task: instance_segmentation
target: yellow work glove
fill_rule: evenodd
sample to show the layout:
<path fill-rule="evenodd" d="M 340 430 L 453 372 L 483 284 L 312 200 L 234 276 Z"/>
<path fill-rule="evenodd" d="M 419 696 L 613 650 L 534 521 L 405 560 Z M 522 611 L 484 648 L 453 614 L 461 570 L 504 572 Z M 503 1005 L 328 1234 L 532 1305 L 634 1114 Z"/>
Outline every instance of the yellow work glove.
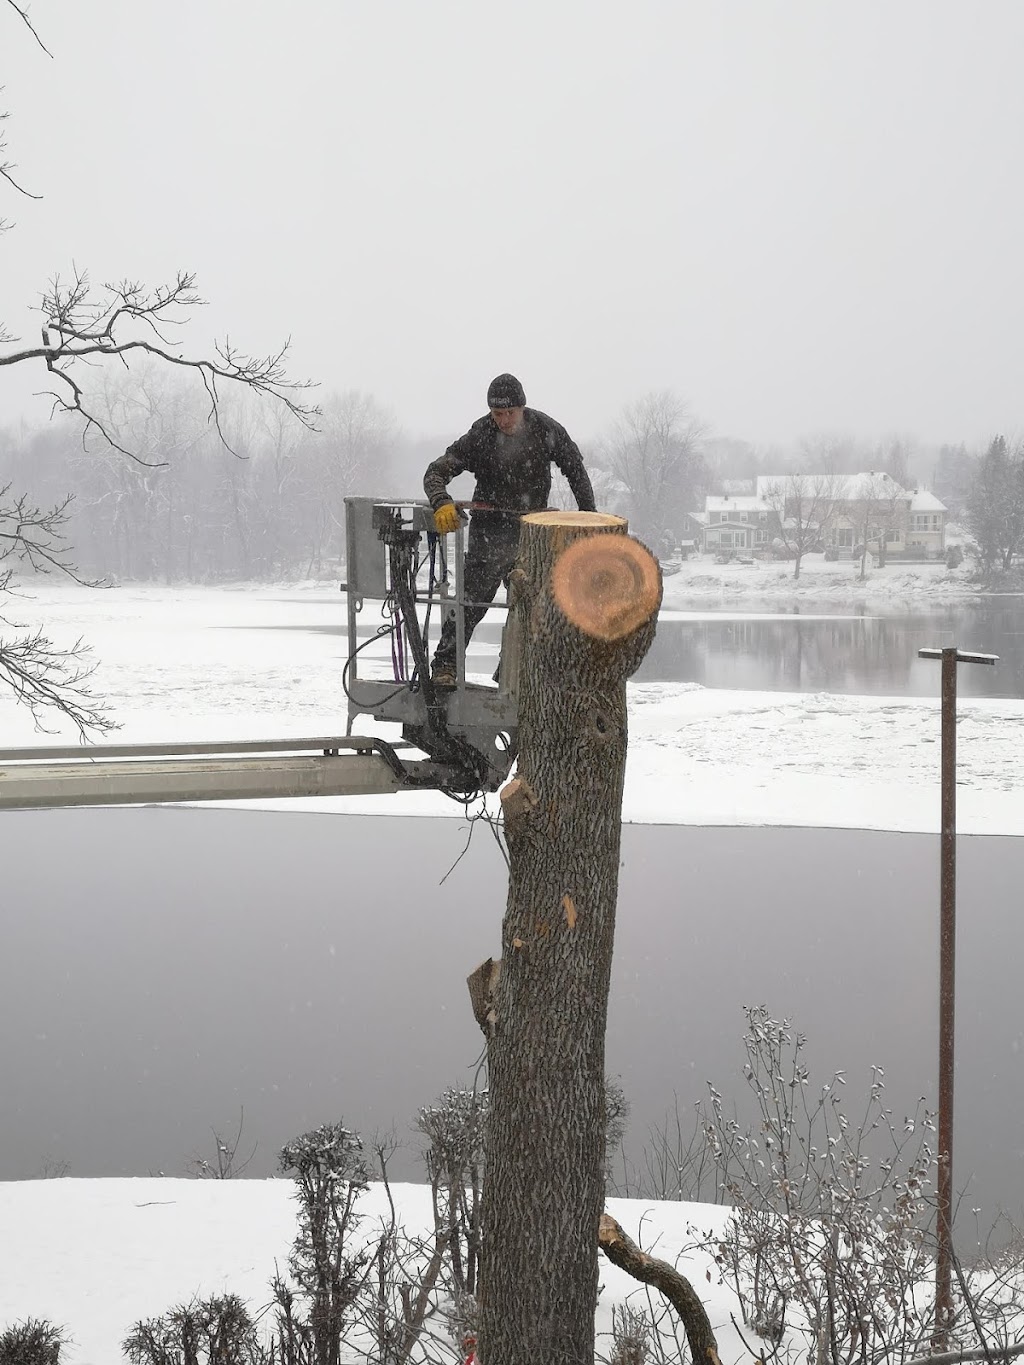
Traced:
<path fill-rule="evenodd" d="M 459 514 L 453 502 L 447 502 L 434 511 L 434 520 L 436 529 L 439 534 L 444 535 L 455 532 L 460 524 Z"/>

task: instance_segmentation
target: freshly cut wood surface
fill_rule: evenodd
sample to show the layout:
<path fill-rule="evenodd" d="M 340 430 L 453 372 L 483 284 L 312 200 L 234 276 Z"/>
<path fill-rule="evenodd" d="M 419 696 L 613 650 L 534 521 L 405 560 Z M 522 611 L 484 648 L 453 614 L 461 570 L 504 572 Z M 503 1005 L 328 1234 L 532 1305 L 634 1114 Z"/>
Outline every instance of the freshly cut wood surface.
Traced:
<path fill-rule="evenodd" d="M 657 609 L 661 591 L 659 567 L 653 555 L 640 543 L 623 535 L 596 535 L 575 541 L 561 553 L 552 570 L 552 595 L 559 608 L 568 620 L 587 635 L 609 642 L 624 638 L 646 621 Z"/>
<path fill-rule="evenodd" d="M 526 514 L 523 519 L 537 525 L 548 526 L 563 525 L 573 527 L 612 527 L 625 529 L 627 525 L 625 519 L 614 514 L 553 509 L 539 512 Z"/>

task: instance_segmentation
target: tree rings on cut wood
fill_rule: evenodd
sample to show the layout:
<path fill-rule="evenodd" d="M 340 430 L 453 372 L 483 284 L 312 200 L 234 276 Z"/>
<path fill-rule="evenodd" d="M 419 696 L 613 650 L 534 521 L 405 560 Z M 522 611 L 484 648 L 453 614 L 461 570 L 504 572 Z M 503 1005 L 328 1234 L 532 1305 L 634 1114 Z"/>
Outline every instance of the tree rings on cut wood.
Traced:
<path fill-rule="evenodd" d="M 599 534 L 574 541 L 558 558 L 553 568 L 551 583 L 554 601 L 567 619 L 586 635 L 608 643 L 623 639 L 652 617 L 660 605 L 661 583 L 659 566 L 653 555 L 639 542 L 624 535 Z"/>

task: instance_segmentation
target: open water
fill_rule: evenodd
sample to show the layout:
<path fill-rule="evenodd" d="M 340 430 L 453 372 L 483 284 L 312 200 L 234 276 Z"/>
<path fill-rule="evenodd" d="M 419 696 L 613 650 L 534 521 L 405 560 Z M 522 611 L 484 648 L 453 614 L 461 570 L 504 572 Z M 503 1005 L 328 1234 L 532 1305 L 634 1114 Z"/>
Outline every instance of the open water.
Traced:
<path fill-rule="evenodd" d="M 73 1175 L 183 1174 L 192 1155 L 211 1155 L 211 1126 L 231 1131 L 244 1107 L 246 1139 L 259 1143 L 249 1174 L 271 1174 L 282 1142 L 322 1121 L 343 1118 L 365 1134 L 394 1125 L 406 1141 L 415 1112 L 451 1083 L 471 1083 L 483 1043 L 469 1010 L 465 976 L 498 948 L 505 889 L 504 865 L 486 829 L 478 827 L 465 857 L 443 882 L 467 840 L 463 821 L 199 809 L 112 809 L 6 813 L 2 824 L 4 892 L 0 926 L 0 1179 L 25 1178 L 66 1161 Z M 886 1067 L 889 1098 L 901 1118 L 922 1094 L 935 1099 L 938 849 L 933 837 L 853 831 L 626 826 L 607 1062 L 634 1104 L 630 1150 L 639 1164 L 646 1134 L 677 1101 L 685 1113 L 712 1080 L 727 1098 L 742 1095 L 742 1006 L 762 1003 L 806 1032 L 815 1079 L 845 1068 L 850 1098 L 866 1089 L 872 1063 Z M 960 846 L 956 1183 L 970 1182 L 966 1206 L 1020 1208 L 1024 1200 L 1024 1026 L 1017 981 L 1024 945 L 1019 889 L 1024 881 L 1024 839 L 969 837 Z M 415 1179 L 421 1171 L 411 1146 L 398 1157 L 395 1176 Z"/>
<path fill-rule="evenodd" d="M 637 681 L 686 682 L 716 688 L 846 693 L 876 695 L 939 696 L 940 667 L 936 662 L 918 659 L 918 648 L 956 645 L 962 649 L 999 655 L 996 667 L 961 667 L 958 685 L 961 695 L 1024 698 L 1024 597 L 995 595 L 978 603 L 934 609 L 888 610 L 866 604 L 838 605 L 834 602 L 809 602 L 757 611 L 735 606 L 695 604 L 692 612 L 669 611 L 662 614 L 654 643 L 637 676 Z M 497 659 L 502 618 L 496 611 L 477 629 L 470 646 L 469 669 L 490 674 Z M 361 638 L 374 634 L 376 626 L 361 627 Z M 340 635 L 344 629 L 339 612 L 339 625 L 327 629 Z"/>

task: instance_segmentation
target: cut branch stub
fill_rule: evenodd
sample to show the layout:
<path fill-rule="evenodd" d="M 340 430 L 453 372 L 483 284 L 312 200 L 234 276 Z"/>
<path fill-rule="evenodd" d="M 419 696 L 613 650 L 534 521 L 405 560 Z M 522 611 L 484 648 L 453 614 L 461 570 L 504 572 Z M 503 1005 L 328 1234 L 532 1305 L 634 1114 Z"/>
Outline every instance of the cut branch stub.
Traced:
<path fill-rule="evenodd" d="M 669 1263 L 643 1252 L 611 1215 L 604 1213 L 600 1217 L 598 1239 L 600 1247 L 610 1261 L 639 1281 L 655 1286 L 669 1299 L 684 1325 L 694 1365 L 721 1365 L 716 1338 L 705 1308 L 688 1279 Z"/>
<path fill-rule="evenodd" d="M 656 559 L 641 543 L 624 535 L 600 535 L 574 541 L 558 558 L 552 572 L 551 591 L 555 602 L 567 619 L 586 635 L 608 643 L 623 639 L 652 617 L 658 607 L 661 595 L 660 571 Z"/>

